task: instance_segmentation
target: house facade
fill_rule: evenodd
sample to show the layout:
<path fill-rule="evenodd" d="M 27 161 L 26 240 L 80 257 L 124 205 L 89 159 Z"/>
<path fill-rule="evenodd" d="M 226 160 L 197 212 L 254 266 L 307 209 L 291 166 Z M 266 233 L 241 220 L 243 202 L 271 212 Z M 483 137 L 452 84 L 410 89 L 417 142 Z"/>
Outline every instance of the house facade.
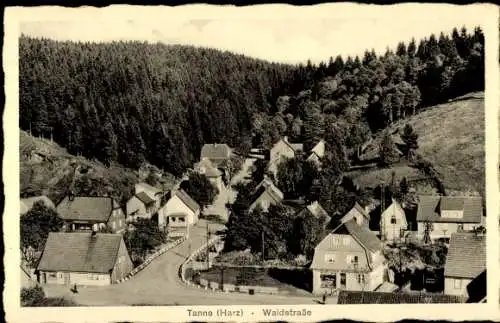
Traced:
<path fill-rule="evenodd" d="M 387 209 L 382 212 L 380 222 L 380 231 L 381 237 L 383 241 L 394 242 L 398 241 L 404 237 L 404 232 L 407 230 L 408 226 L 405 213 L 403 209 L 399 203 L 393 199 L 391 205 Z"/>
<path fill-rule="evenodd" d="M 483 215 L 482 197 L 463 197 L 441 196 L 420 196 L 418 205 L 417 216 L 418 234 L 421 239 L 427 236 L 432 240 L 441 239 L 449 239 L 452 233 L 471 231 L 480 226 L 485 226 L 485 218 Z"/>
<path fill-rule="evenodd" d="M 133 265 L 125 245 L 123 238 L 120 234 L 109 234 L 90 232 L 78 232 L 64 233 L 60 232 L 58 233 L 49 233 L 49 235 L 37 267 L 38 279 L 41 284 L 55 284 L 71 286 L 75 284 L 80 285 L 110 285 L 123 278 L 132 271 Z"/>
<path fill-rule="evenodd" d="M 263 211 L 267 211 L 271 205 L 275 205 L 280 203 L 284 200 L 284 195 L 274 184 L 270 179 L 266 178 L 255 188 L 251 201 L 252 200 L 248 210 L 250 212 L 254 210 L 258 205 Z"/>
<path fill-rule="evenodd" d="M 187 235 L 190 226 L 198 222 L 200 213 L 200 205 L 195 201 L 184 191 L 181 189 L 172 193 L 170 198 L 164 206 L 158 212 L 158 223 L 160 230 L 167 229 L 170 236 L 179 235 Z"/>
<path fill-rule="evenodd" d="M 198 173 L 203 174 L 207 177 L 211 184 L 218 189 L 219 193 L 224 189 L 223 172 L 216 168 L 208 158 L 205 158 L 198 163 L 195 167 L 195 169 Z"/>
<path fill-rule="evenodd" d="M 127 221 L 134 221 L 138 218 L 146 218 L 150 219 L 158 210 L 156 201 L 147 194 L 147 193 L 143 191 L 138 193 L 137 193 L 128 200 L 126 204 Z"/>
<path fill-rule="evenodd" d="M 287 135 L 278 141 L 270 150 L 269 155 L 269 160 L 268 169 L 270 173 L 271 173 L 276 177 L 278 171 L 278 167 L 281 163 L 287 159 L 291 159 L 295 157 L 297 153 L 303 150 L 303 144 L 295 143 L 289 143 Z"/>
<path fill-rule="evenodd" d="M 369 227 L 370 221 L 370 217 L 366 209 L 361 206 L 358 202 L 356 202 L 351 210 L 344 215 L 339 222 L 344 223 L 354 219 L 357 224 L 363 226 Z"/>
<path fill-rule="evenodd" d="M 313 274 L 313 293 L 317 295 L 327 293 L 331 293 L 336 290 L 357 290 L 372 291 L 383 283 L 386 269 L 385 259 L 382 253 L 382 242 L 367 227 L 358 225 L 354 219 L 342 224 L 325 237 L 316 247 L 314 253 L 313 261 L 310 268 Z"/>
<path fill-rule="evenodd" d="M 24 214 L 31 210 L 36 202 L 42 202 L 45 206 L 50 208 L 55 209 L 55 205 L 54 204 L 47 196 L 41 195 L 42 196 L 38 196 L 26 198 L 20 200 L 20 214 Z"/>
<path fill-rule="evenodd" d="M 100 231 L 106 228 L 110 229 L 114 233 L 122 233 L 126 227 L 125 214 L 117 201 L 110 197 L 98 197 L 78 196 L 68 195 L 56 206 L 56 211 L 63 220 L 63 231 Z"/>
<path fill-rule="evenodd" d="M 321 159 L 324 157 L 325 153 L 325 140 L 321 140 L 311 149 L 310 154 L 307 159 L 309 161 L 315 162 L 317 166 L 321 164 Z"/>
<path fill-rule="evenodd" d="M 460 295 L 466 297 L 470 297 L 468 288 L 473 280 L 480 276 L 486 269 L 486 238 L 484 234 L 465 232 L 460 233 L 452 233 L 448 253 L 446 259 L 444 275 L 445 281 L 444 293 L 451 295 Z"/>
<path fill-rule="evenodd" d="M 152 198 L 155 202 L 155 207 L 157 211 L 161 206 L 162 198 L 164 194 L 163 195 L 163 190 L 160 189 L 143 182 L 141 182 L 134 185 L 134 194 L 138 194 L 142 192 L 148 195 L 151 200 Z"/>

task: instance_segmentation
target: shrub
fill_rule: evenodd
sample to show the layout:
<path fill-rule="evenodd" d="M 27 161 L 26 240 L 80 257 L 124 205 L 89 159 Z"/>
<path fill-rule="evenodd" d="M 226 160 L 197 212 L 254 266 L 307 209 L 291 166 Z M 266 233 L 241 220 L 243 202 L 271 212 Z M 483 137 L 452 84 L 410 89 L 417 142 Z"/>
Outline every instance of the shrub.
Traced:
<path fill-rule="evenodd" d="M 42 287 L 38 286 L 33 286 L 35 287 L 27 288 L 23 288 L 21 291 L 21 302 L 22 306 L 36 306 L 40 304 L 44 301 L 45 297 L 45 294 Z"/>

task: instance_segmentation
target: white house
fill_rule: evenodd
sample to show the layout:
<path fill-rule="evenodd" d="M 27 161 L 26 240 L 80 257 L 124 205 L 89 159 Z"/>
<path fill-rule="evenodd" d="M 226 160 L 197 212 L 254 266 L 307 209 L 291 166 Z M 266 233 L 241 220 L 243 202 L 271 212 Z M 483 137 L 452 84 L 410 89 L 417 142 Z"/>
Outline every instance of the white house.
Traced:
<path fill-rule="evenodd" d="M 469 297 L 467 288 L 469 284 L 486 270 L 486 239 L 485 234 L 466 232 L 456 233 L 451 234 L 450 243 L 446 259 L 444 275 L 445 279 L 445 286 L 444 290 L 445 294 L 454 295 L 460 295 Z"/>
<path fill-rule="evenodd" d="M 181 189 L 171 193 L 170 198 L 164 206 L 159 210 L 158 214 L 159 228 L 163 230 L 167 227 L 169 235 L 183 235 L 188 234 L 189 227 L 198 221 L 200 213 L 200 207 L 198 203 L 189 196 L 186 192 Z"/>
<path fill-rule="evenodd" d="M 313 260 L 310 268 L 313 273 L 313 294 L 331 293 L 335 290 L 358 290 L 373 291 L 383 283 L 386 268 L 385 259 L 382 253 L 382 242 L 365 226 L 358 225 L 354 219 L 342 224 L 325 237 L 315 248 Z"/>
<path fill-rule="evenodd" d="M 358 225 L 362 225 L 368 227 L 369 227 L 370 221 L 370 217 L 367 208 L 363 208 L 358 202 L 356 202 L 351 210 L 348 212 L 342 217 L 340 221 L 341 223 L 345 223 L 353 219 L 355 220 Z"/>
<path fill-rule="evenodd" d="M 382 240 L 392 242 L 398 241 L 404 237 L 404 233 L 408 227 L 407 221 L 405 213 L 403 209 L 399 203 L 393 199 L 391 205 L 387 209 L 382 212 L 380 220 L 380 231 Z"/>

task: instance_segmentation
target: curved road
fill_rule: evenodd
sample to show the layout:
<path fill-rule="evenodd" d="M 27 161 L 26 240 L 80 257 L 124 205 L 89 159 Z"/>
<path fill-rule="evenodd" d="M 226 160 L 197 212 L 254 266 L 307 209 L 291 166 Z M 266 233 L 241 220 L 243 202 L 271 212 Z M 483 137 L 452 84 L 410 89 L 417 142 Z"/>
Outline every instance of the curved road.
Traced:
<path fill-rule="evenodd" d="M 80 286 L 77 294 L 72 294 L 66 286 L 43 285 L 48 297 L 65 296 L 71 298 L 78 304 L 90 306 L 149 305 L 261 305 L 269 304 L 284 305 L 311 304 L 315 303 L 314 297 L 277 295 L 232 293 L 214 292 L 187 285 L 182 282 L 179 276 L 179 269 L 189 254 L 203 245 L 206 241 L 206 220 L 202 220 L 190 231 L 191 238 L 158 257 L 148 266 L 129 280 L 120 284 L 105 286 Z M 250 158 L 245 161 L 241 171 L 233 177 L 233 183 L 243 181 L 255 159 Z M 208 228 L 212 232 L 222 229 L 223 225 L 210 223 Z M 234 199 L 236 192 L 232 192 L 229 198 Z"/>

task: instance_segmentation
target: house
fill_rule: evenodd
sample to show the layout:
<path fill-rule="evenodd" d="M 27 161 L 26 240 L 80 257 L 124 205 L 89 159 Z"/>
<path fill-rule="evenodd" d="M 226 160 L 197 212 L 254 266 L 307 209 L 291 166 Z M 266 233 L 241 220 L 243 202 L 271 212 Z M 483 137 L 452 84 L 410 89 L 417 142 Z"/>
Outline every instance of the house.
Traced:
<path fill-rule="evenodd" d="M 395 242 L 399 240 L 404 237 L 404 233 L 408 227 L 405 212 L 401 206 L 396 200 L 392 199 L 392 203 L 382 212 L 380 220 L 380 229 L 381 239 L 384 241 Z"/>
<path fill-rule="evenodd" d="M 370 291 L 366 292 L 360 291 L 352 291 L 344 290 L 339 292 L 338 299 L 338 304 L 405 304 L 438 303 L 464 303 L 465 301 L 463 297 L 458 296 L 438 294 L 422 293 L 394 293 Z"/>
<path fill-rule="evenodd" d="M 284 194 L 274 184 L 270 179 L 266 178 L 260 183 L 259 183 L 255 189 L 251 199 L 251 203 L 248 210 L 250 212 L 258 206 L 264 211 L 267 211 L 270 205 L 274 205 L 278 204 L 282 202 L 284 198 Z"/>
<path fill-rule="evenodd" d="M 468 232 L 452 233 L 445 265 L 444 276 L 445 282 L 444 293 L 451 295 L 460 295 L 469 297 L 467 287 L 474 279 L 482 274 L 486 269 L 486 239 L 484 234 Z"/>
<path fill-rule="evenodd" d="M 367 208 L 364 208 L 357 202 L 356 201 L 352 209 L 343 216 L 340 221 L 341 223 L 345 223 L 353 219 L 354 219 L 357 224 L 360 225 L 364 226 L 369 227 L 370 221 L 370 216 L 367 211 L 368 211 Z"/>
<path fill-rule="evenodd" d="M 325 140 L 321 140 L 311 149 L 310 154 L 306 160 L 311 161 L 319 165 L 321 161 L 325 154 Z"/>
<path fill-rule="evenodd" d="M 124 213 L 117 201 L 110 197 L 95 197 L 67 195 L 56 207 L 57 212 L 64 222 L 63 230 L 68 231 L 91 230 L 99 231 L 106 228 L 110 229 L 113 233 L 119 233 L 123 232 L 126 226 Z"/>
<path fill-rule="evenodd" d="M 37 270 L 39 282 L 43 284 L 58 284 L 70 286 L 76 285 L 110 285 L 123 278 L 132 271 L 133 265 L 126 247 L 123 238 L 120 234 L 97 233 L 93 232 L 50 233 L 46 242 L 39 262 L 37 266 Z"/>
<path fill-rule="evenodd" d="M 483 215 L 483 210 L 481 197 L 424 196 L 420 196 L 417 211 L 417 218 L 418 234 L 420 238 L 424 237 L 428 234 L 431 240 L 434 240 L 442 238 L 449 239 L 452 233 L 466 231 L 470 231 L 477 227 L 486 225 Z"/>
<path fill-rule="evenodd" d="M 200 161 L 207 159 L 217 168 L 226 162 L 230 160 L 232 153 L 232 149 L 226 144 L 220 144 L 214 143 L 212 144 L 206 144 L 202 147 L 200 157 Z"/>
<path fill-rule="evenodd" d="M 159 210 L 158 214 L 159 228 L 162 230 L 167 229 L 169 235 L 173 236 L 180 235 L 187 235 L 190 226 L 198 222 L 200 211 L 200 205 L 183 190 L 179 189 L 171 193 L 171 197 L 163 207 Z"/>
<path fill-rule="evenodd" d="M 313 273 L 313 293 L 317 294 L 330 293 L 337 289 L 344 290 L 360 290 L 371 291 L 375 289 L 383 283 L 386 268 L 385 259 L 382 253 L 382 242 L 366 226 L 358 225 L 354 219 L 340 225 L 330 233 L 315 247 L 313 260 L 310 268 Z"/>
<path fill-rule="evenodd" d="M 146 193 L 149 197 L 155 201 L 155 207 L 157 211 L 161 206 L 162 199 L 164 194 L 162 189 L 152 186 L 144 182 L 140 182 L 140 183 L 135 184 L 134 190 L 134 194 L 138 194 L 142 192 Z"/>
<path fill-rule="evenodd" d="M 151 198 L 151 196 L 144 191 L 140 191 L 142 192 L 137 193 L 130 198 L 126 203 L 127 221 L 133 221 L 139 218 L 146 218 L 150 219 L 153 215 L 158 209 L 156 206 L 157 205 L 155 199 Z"/>
<path fill-rule="evenodd" d="M 287 135 L 278 141 L 270 150 L 269 156 L 270 160 L 269 161 L 268 170 L 276 177 L 278 171 L 278 167 L 284 160 L 289 159 L 295 158 L 297 154 L 303 150 L 303 144 L 299 143 L 289 143 Z"/>
<path fill-rule="evenodd" d="M 214 166 L 210 159 L 205 158 L 195 165 L 195 170 L 199 173 L 205 175 L 212 184 L 213 186 L 217 188 L 220 193 L 224 188 L 223 173 L 219 169 Z"/>
<path fill-rule="evenodd" d="M 55 205 L 54 204 L 47 196 L 41 195 L 42 196 L 37 196 L 26 198 L 21 199 L 20 202 L 20 214 L 24 214 L 31 210 L 35 203 L 38 202 L 43 202 L 46 206 L 50 208 L 55 209 Z"/>

